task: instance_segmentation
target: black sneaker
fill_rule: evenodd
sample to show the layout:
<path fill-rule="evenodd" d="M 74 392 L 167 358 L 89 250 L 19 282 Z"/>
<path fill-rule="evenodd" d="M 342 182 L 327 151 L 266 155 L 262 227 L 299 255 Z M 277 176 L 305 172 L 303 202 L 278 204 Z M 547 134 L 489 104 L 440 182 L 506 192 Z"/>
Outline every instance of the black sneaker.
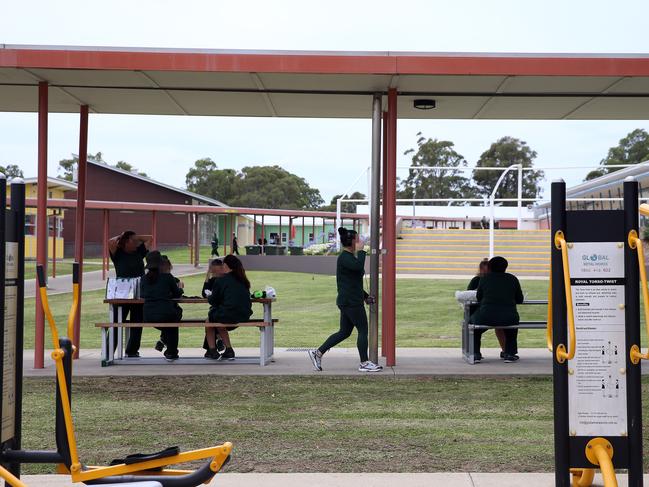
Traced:
<path fill-rule="evenodd" d="M 228 360 L 232 361 L 235 360 L 235 353 L 233 349 L 231 348 L 226 348 L 225 350 L 220 356 L 219 360 Z"/>
<path fill-rule="evenodd" d="M 504 358 L 504 362 L 507 363 L 513 363 L 519 360 L 519 357 L 516 355 L 505 354 Z"/>
<path fill-rule="evenodd" d="M 158 340 L 155 345 L 154 347 L 156 351 L 161 352 L 163 352 L 165 345 L 163 341 L 159 340 Z"/>
<path fill-rule="evenodd" d="M 482 354 L 475 354 L 474 357 L 474 365 L 475 363 L 479 363 L 481 362 L 483 358 Z"/>
<path fill-rule="evenodd" d="M 500 359 L 504 359 L 506 355 L 505 352 L 501 351 L 500 354 Z"/>
<path fill-rule="evenodd" d="M 165 353 L 164 356 L 165 360 L 169 362 L 172 362 L 179 359 L 179 355 L 177 354 L 172 355 L 170 354 Z"/>
<path fill-rule="evenodd" d="M 216 347 L 215 349 L 208 349 L 204 356 L 205 358 L 215 360 L 219 360 L 221 354 L 217 351 Z"/>
<path fill-rule="evenodd" d="M 216 349 L 219 353 L 223 353 L 225 351 L 226 347 L 222 340 L 219 337 L 216 341 Z"/>
<path fill-rule="evenodd" d="M 129 358 L 140 358 L 140 356 L 139 352 L 135 352 L 133 353 L 126 353 L 126 357 Z"/>

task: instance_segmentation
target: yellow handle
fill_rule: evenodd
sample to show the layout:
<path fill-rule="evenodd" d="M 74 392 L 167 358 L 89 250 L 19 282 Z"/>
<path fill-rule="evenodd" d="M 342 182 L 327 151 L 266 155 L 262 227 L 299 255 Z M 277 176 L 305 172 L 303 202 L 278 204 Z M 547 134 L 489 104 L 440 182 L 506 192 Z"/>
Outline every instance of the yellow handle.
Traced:
<path fill-rule="evenodd" d="M 637 250 L 641 288 L 644 304 L 645 324 L 649 333 L 649 292 L 646 273 L 644 252 L 642 242 L 635 230 L 630 230 L 628 237 L 628 244 L 631 249 Z M 639 344 L 635 344 L 631 346 L 630 355 L 630 359 L 633 364 L 638 364 L 641 359 L 649 360 L 649 350 L 644 354 L 641 353 Z M 640 205 L 643 206 L 649 206 L 649 205 Z"/>
<path fill-rule="evenodd" d="M 27 485 L 17 478 L 7 470 L 4 467 L 0 466 L 0 478 L 4 479 L 11 487 L 27 487 Z"/>
<path fill-rule="evenodd" d="M 561 250 L 562 258 L 566 302 L 568 314 L 567 315 L 569 328 L 568 332 L 569 338 L 569 349 L 567 350 L 565 344 L 558 344 L 556 352 L 556 358 L 559 363 L 563 363 L 567 360 L 571 360 L 574 358 L 576 349 L 576 333 L 574 321 L 574 314 L 570 280 L 570 276 L 568 254 L 568 246 L 562 231 L 556 231 L 554 239 L 555 247 Z"/>
<path fill-rule="evenodd" d="M 585 455 L 589 462 L 600 467 L 605 487 L 617 487 L 618 485 L 615 473 L 615 469 L 612 460 L 614 451 L 610 442 L 604 438 L 599 437 L 591 439 L 588 443 L 585 450 Z"/>
<path fill-rule="evenodd" d="M 552 304 L 552 282 L 553 284 L 552 275 L 552 265 L 550 260 L 550 274 L 548 292 L 547 320 L 546 335 L 547 347 L 550 352 L 553 352 L 553 328 L 552 313 L 553 309 Z"/>
<path fill-rule="evenodd" d="M 590 487 L 594 479 L 595 472 L 594 469 L 586 468 L 582 469 L 580 468 L 576 468 L 570 470 L 573 476 L 572 483 L 573 487 Z"/>

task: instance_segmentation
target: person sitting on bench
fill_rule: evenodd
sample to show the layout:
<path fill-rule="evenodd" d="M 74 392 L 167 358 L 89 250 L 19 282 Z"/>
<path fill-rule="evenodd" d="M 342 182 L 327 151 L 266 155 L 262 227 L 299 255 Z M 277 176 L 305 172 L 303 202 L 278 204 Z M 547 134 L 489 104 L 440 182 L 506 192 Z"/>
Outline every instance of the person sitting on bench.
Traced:
<path fill-rule="evenodd" d="M 518 326 L 520 319 L 515 305 L 525 301 L 519 280 L 513 275 L 505 272 L 509 263 L 504 257 L 496 256 L 488 261 L 489 273 L 481 277 L 477 290 L 477 299 L 479 303 L 479 308 L 471 317 L 471 323 L 480 326 Z M 505 349 L 504 357 L 505 363 L 511 363 L 518 360 L 517 340 L 518 328 L 510 329 L 504 328 L 505 340 Z M 479 362 L 482 358 L 480 351 L 481 337 L 486 329 L 475 329 L 474 338 L 475 361 Z"/>
<path fill-rule="evenodd" d="M 146 255 L 146 275 L 142 278 L 140 286 L 140 295 L 144 302 L 144 322 L 161 323 L 178 323 L 182 317 L 182 308 L 172 300 L 182 296 L 183 290 L 172 274 L 162 272 L 163 262 L 162 257 L 159 251 L 153 251 Z M 164 356 L 167 361 L 173 361 L 178 359 L 178 327 L 166 327 L 160 328 L 162 344 L 166 346 Z"/>
<path fill-rule="evenodd" d="M 203 298 L 207 298 L 211 295 L 215 280 L 223 276 L 224 274 L 224 268 L 222 259 L 218 258 L 210 261 L 203 286 L 201 293 Z M 216 348 L 219 353 L 221 353 L 226 349 L 220 337 L 218 329 L 216 331 Z M 205 358 L 211 358 L 208 356 L 209 348 L 207 340 L 207 336 L 205 336 L 203 347 L 206 351 Z"/>
<path fill-rule="evenodd" d="M 485 275 L 489 272 L 488 264 L 490 260 L 486 258 L 480 261 L 477 275 L 473 277 L 467 287 L 467 290 L 477 290 L 481 279 Z M 501 348 L 500 358 L 504 360 L 505 352 L 505 334 L 503 329 L 495 329 L 495 334 Z M 470 307 L 470 315 L 474 314 L 479 308 L 479 304 L 472 304 Z"/>
<path fill-rule="evenodd" d="M 252 307 L 250 295 L 250 283 L 246 276 L 245 270 L 240 260 L 235 255 L 227 255 L 223 260 L 224 276 L 215 280 L 211 295 L 207 298 L 211 306 L 208 317 L 210 323 L 230 323 L 234 324 L 244 321 L 248 321 L 252 313 Z M 207 358 L 221 360 L 235 360 L 235 353 L 230 342 L 229 331 L 237 327 L 230 327 L 226 328 L 219 328 L 218 332 L 225 346 L 225 351 L 221 355 L 216 349 L 216 328 L 206 328 L 206 333 L 208 344 Z"/>

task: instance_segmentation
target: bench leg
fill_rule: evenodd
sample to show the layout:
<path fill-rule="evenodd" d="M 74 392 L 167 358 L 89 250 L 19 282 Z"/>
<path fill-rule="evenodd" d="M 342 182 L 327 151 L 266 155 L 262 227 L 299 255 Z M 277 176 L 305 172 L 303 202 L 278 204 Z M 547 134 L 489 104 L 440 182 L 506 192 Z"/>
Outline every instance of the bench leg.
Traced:
<path fill-rule="evenodd" d="M 468 350 L 467 359 L 468 363 L 472 365 L 475 364 L 475 351 L 474 328 L 471 326 L 467 326 L 467 332 Z"/>
<path fill-rule="evenodd" d="M 274 326 L 271 320 L 271 325 L 270 325 L 268 330 L 269 336 L 269 360 L 274 363 Z"/>
<path fill-rule="evenodd" d="M 267 333 L 266 327 L 259 327 L 260 333 L 260 366 L 266 366 L 267 354 L 267 341 L 266 337 Z"/>

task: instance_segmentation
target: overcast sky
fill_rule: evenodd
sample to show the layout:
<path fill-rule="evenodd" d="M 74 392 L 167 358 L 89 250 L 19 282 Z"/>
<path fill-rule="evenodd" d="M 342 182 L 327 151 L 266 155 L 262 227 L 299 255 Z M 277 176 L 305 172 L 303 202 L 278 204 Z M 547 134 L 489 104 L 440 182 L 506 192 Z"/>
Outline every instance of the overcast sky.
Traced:
<path fill-rule="evenodd" d="M 403 0 L 395 1 L 258 1 L 234 2 L 185 0 L 181 1 L 22 1 L 0 0 L 0 43 L 17 44 L 254 49 L 472 52 L 649 53 L 649 1 L 546 1 L 541 2 L 458 0 L 452 2 Z M 303 177 L 328 200 L 368 166 L 370 158 L 370 120 L 122 116 L 90 115 L 89 152 L 101 151 L 108 162 L 127 161 L 157 180 L 183 187 L 186 172 L 197 158 L 210 157 L 222 168 L 240 168 L 246 165 L 277 164 Z M 416 143 L 416 133 L 421 131 L 425 137 L 451 140 L 472 165 L 495 139 L 507 135 L 523 139 L 538 153 L 537 166 L 577 165 L 585 168 L 597 164 L 617 141 L 637 126 L 649 130 L 648 121 L 593 122 L 567 121 L 538 122 L 506 121 L 442 121 L 404 120 L 399 122 L 398 163 L 406 166 L 409 159 L 401 154 Z M 28 177 L 36 174 L 36 114 L 0 113 L 0 164 L 18 163 Z M 78 115 L 50 114 L 49 173 L 56 176 L 58 160 L 78 151 Z M 569 184 L 579 182 L 588 170 L 548 172 L 548 181 L 562 176 Z M 366 179 L 356 189 L 366 192 Z"/>

